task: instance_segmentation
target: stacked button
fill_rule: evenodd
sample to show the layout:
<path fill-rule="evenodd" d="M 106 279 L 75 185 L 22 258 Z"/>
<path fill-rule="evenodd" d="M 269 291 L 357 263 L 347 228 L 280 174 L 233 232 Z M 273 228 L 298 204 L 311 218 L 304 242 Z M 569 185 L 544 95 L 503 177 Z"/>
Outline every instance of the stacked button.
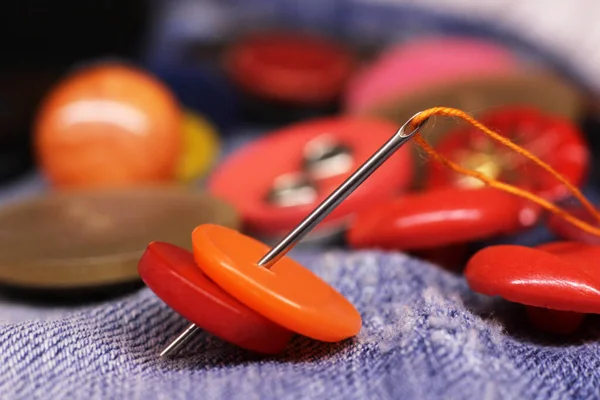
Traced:
<path fill-rule="evenodd" d="M 288 252 L 313 229 L 335 211 L 364 182 L 398 151 L 425 123 L 420 123 L 415 129 L 410 120 L 398 130 L 390 132 L 386 141 L 352 173 L 315 207 L 271 249 L 265 244 L 234 229 L 214 224 L 202 224 L 192 231 L 193 254 L 196 265 L 212 282 L 240 303 L 275 324 L 269 326 L 244 309 L 243 314 L 251 316 L 252 321 L 233 321 L 234 329 L 246 329 L 250 332 L 261 332 L 265 339 L 282 344 L 288 339 L 281 327 L 319 341 L 336 342 L 352 337 L 360 331 L 362 323 L 360 315 L 351 303 L 319 277 L 288 256 Z M 163 350 L 162 355 L 168 355 L 183 345 L 197 329 L 204 327 L 226 340 L 240 344 L 240 339 L 237 335 L 222 331 L 211 321 L 206 321 L 214 313 L 192 308 L 201 308 L 204 304 L 183 304 L 181 293 L 186 293 L 213 309 L 214 298 L 206 294 L 217 290 L 199 275 L 190 273 L 194 269 L 188 256 L 185 268 L 177 257 L 159 257 L 151 244 L 138 266 L 142 277 L 166 303 L 170 304 L 183 315 L 187 315 L 193 323 Z M 320 175 L 324 170 L 317 167 L 324 157 L 309 157 L 310 170 L 315 171 L 324 179 L 333 179 L 329 174 Z M 333 158 L 345 152 L 329 145 L 316 147 Z M 253 343 L 254 351 L 271 352 L 273 348 L 260 349 L 261 343 Z M 305 131 L 296 127 L 297 132 L 288 139 L 294 139 Z M 276 147 L 285 159 L 289 155 L 284 149 Z M 180 285 L 189 285 L 193 291 L 179 289 Z M 329 127 L 334 131 L 339 121 L 335 121 Z M 404 163 L 411 165 L 405 158 L 399 158 Z M 368 128 L 374 121 L 366 121 Z M 220 299 L 226 294 L 219 291 Z M 156 266 L 157 262 L 169 265 Z M 244 324 L 255 324 L 254 328 Z M 235 308 L 240 309 L 240 305 L 236 303 Z"/>
<path fill-rule="evenodd" d="M 268 246 L 231 228 L 205 223 L 192 232 L 193 254 L 166 243 L 151 243 L 138 264 L 139 272 L 145 283 L 166 303 L 183 316 L 200 328 L 228 342 L 257 353 L 272 354 L 282 351 L 293 334 L 297 333 L 319 341 L 336 342 L 356 335 L 361 327 L 361 317 L 355 308 L 339 293 L 309 270 L 285 255 L 270 269 L 264 268 L 256 263 L 269 250 Z"/>
<path fill-rule="evenodd" d="M 165 242 L 153 242 L 147 248 L 138 265 L 140 275 L 148 287 L 168 305 L 181 315 L 210 333 L 240 347 L 256 352 L 268 354 L 282 352 L 293 333 L 278 325 L 250 309 L 230 295 L 210 279 L 196 264 L 192 252 Z"/>

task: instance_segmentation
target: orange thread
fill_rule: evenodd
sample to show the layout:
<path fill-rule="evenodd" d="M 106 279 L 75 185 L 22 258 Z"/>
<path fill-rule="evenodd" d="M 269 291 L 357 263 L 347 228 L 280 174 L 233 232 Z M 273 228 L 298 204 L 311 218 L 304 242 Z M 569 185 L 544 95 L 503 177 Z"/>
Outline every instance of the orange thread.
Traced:
<path fill-rule="evenodd" d="M 420 147 L 429 155 L 445 166 L 458 173 L 476 178 L 490 186 L 527 199 L 560 216 L 572 224 L 589 233 L 600 236 L 600 229 L 589 224 L 550 202 L 532 193 L 509 184 L 501 182 L 476 171 L 466 169 L 441 155 L 417 132 L 413 138 Z M 411 125 L 415 128 L 424 123 L 426 119 L 437 115 L 453 117 L 457 117 L 469 123 L 493 139 L 525 157 L 544 169 L 566 186 L 569 190 L 600 223 L 600 214 L 578 189 L 550 166 L 528 151 L 488 128 L 471 116 L 463 111 L 446 107 L 436 107 L 421 112 L 413 120 Z"/>

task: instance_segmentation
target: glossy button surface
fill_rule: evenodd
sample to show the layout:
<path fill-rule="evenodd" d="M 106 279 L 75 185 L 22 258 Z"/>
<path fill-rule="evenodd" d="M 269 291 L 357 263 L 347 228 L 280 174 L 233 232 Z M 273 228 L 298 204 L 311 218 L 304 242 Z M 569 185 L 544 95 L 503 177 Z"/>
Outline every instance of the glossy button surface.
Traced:
<path fill-rule="evenodd" d="M 583 113 L 583 96 L 574 85 L 552 72 L 524 64 L 519 56 L 510 49 L 495 41 L 478 38 L 447 35 L 443 37 L 428 37 L 412 39 L 393 47 L 352 77 L 345 92 L 345 112 L 352 114 L 375 116 L 393 120 L 401 124 L 417 112 L 433 107 L 444 106 L 466 110 L 479 119 L 486 110 L 495 109 L 500 105 L 513 106 L 530 106 L 574 120 Z M 427 127 L 427 138 L 433 145 L 450 130 L 456 128 L 456 121 L 437 119 L 435 125 Z"/>
<path fill-rule="evenodd" d="M 37 158 L 45 175 L 55 187 L 92 187 L 122 186 L 143 183 L 174 180 L 181 149 L 181 115 L 177 101 L 166 86 L 143 71 L 126 65 L 106 63 L 89 66 L 76 71 L 57 85 L 46 98 L 39 112 L 35 126 L 35 147 Z"/>
<path fill-rule="evenodd" d="M 293 331 L 317 340 L 328 342 L 336 342 L 356 335 L 361 327 L 361 316 L 352 304 L 333 288 L 313 273 L 287 256 L 278 261 L 270 270 L 256 264 L 270 248 L 264 244 L 229 228 L 210 224 L 197 227 L 192 234 L 194 253 L 197 265 L 218 285 L 241 302 L 272 321 Z"/>
<path fill-rule="evenodd" d="M 43 196 L 22 199 L 0 208 L 0 281 L 13 286 L 50 289 L 56 290 L 99 287 L 129 282 L 138 282 L 137 263 L 149 242 L 155 240 L 164 241 L 191 249 L 190 232 L 199 224 L 212 223 L 238 228 L 241 223 L 238 213 L 230 205 L 202 192 L 191 191 L 169 185 L 164 187 L 105 189 L 85 189 L 61 191 L 52 191 Z"/>
<path fill-rule="evenodd" d="M 570 121 L 529 108 L 505 108 L 484 115 L 479 119 L 483 124 L 531 152 L 562 175 L 571 183 L 577 186 L 581 185 L 587 174 L 589 165 L 589 150 L 582 134 L 577 127 Z M 522 187 L 526 186 L 535 193 L 550 200 L 557 200 L 569 194 L 565 186 L 553 176 L 521 155 L 488 137 L 475 128 L 467 127 L 449 132 L 435 148 L 439 153 L 465 167 L 485 174 L 490 177 Z M 426 187 L 431 188 L 450 185 L 465 187 L 477 187 L 483 185 L 480 181 L 457 174 L 438 163 L 430 162 L 427 167 L 427 182 Z"/>
<path fill-rule="evenodd" d="M 192 253 L 176 246 L 161 242 L 153 242 L 147 248 L 138 265 L 140 275 L 149 288 L 168 305 L 184 317 L 206 331 L 224 340 L 246 349 L 262 353 L 271 354 L 280 352 L 285 348 L 293 333 L 258 314 L 242 304 L 213 282 L 197 267 Z"/>
<path fill-rule="evenodd" d="M 600 246 L 571 242 L 559 242 L 532 248 L 515 245 L 505 245 L 491 246 L 477 252 L 468 262 L 465 272 L 466 281 L 474 291 L 491 296 L 497 295 L 511 301 L 527 305 L 551 309 L 581 313 L 600 313 L 600 269 L 597 264 L 600 259 Z"/>
<path fill-rule="evenodd" d="M 178 178 L 182 181 L 187 182 L 198 178 L 205 174 L 213 164 L 219 154 L 220 145 L 218 133 L 212 125 L 203 117 L 191 111 L 187 110 L 184 115 L 182 128 L 183 142 L 183 152 L 180 158 L 177 173 Z"/>
<path fill-rule="evenodd" d="M 208 190 L 213 194 L 234 204 L 241 214 L 248 230 L 266 236 L 279 236 L 292 229 L 398 130 L 398 125 L 385 121 L 347 117 L 335 117 L 298 123 L 273 132 L 245 146 L 231 155 L 215 169 L 208 182 Z M 411 154 L 407 145 L 393 155 L 341 204 L 316 228 L 315 232 L 345 223 L 356 212 L 397 195 L 409 186 L 412 176 Z M 351 161 L 336 162 L 337 167 L 345 162 L 344 172 L 331 175 L 322 173 L 326 164 L 322 164 L 311 173 L 306 169 L 306 149 L 317 139 L 322 139 L 326 142 L 333 140 L 349 149 Z M 295 196 L 286 196 L 292 206 L 283 207 L 268 200 L 273 194 L 273 187 L 278 182 L 285 187 L 302 189 Z M 299 199 L 308 200 L 298 204 Z"/>
<path fill-rule="evenodd" d="M 351 80 L 346 97 L 346 110 L 353 113 L 360 113 L 385 103 L 413 95 L 458 81 L 463 81 L 477 77 L 492 77 L 508 75 L 518 70 L 519 65 L 516 55 L 506 48 L 492 42 L 479 39 L 454 37 L 428 38 L 416 40 L 401 44 L 385 52 L 371 65 L 364 69 Z"/>
<path fill-rule="evenodd" d="M 227 69 L 232 79 L 246 90 L 254 94 L 276 100 L 304 104 L 325 103 L 334 100 L 341 92 L 354 67 L 354 55 L 342 46 L 325 38 L 295 33 L 279 32 L 270 32 L 248 36 L 238 41 L 226 52 L 225 61 Z"/>
<path fill-rule="evenodd" d="M 448 188 L 407 194 L 358 214 L 347 234 L 347 240 L 353 248 L 374 247 L 410 250 L 428 249 L 482 239 L 501 234 L 511 233 L 523 227 L 529 226 L 536 222 L 539 215 L 539 208 L 520 198 L 493 188 L 477 189 Z"/>

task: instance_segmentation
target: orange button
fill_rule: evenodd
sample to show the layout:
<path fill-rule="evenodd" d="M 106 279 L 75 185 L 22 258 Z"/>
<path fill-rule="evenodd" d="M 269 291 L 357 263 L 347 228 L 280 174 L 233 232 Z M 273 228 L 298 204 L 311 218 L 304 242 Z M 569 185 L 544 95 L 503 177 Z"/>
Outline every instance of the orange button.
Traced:
<path fill-rule="evenodd" d="M 168 87 L 143 70 L 121 63 L 100 63 L 83 68 L 66 77 L 50 92 L 40 108 L 35 123 L 34 145 L 37 160 L 45 176 L 55 188 L 128 186 L 169 181 L 174 181 L 178 161 L 181 153 L 181 113 L 176 99 Z"/>
<path fill-rule="evenodd" d="M 348 300 L 312 272 L 288 257 L 283 257 L 270 270 L 257 265 L 258 260 L 270 249 L 267 245 L 231 229 L 216 225 L 207 224 L 198 226 L 192 233 L 193 246 L 196 263 L 211 279 L 232 296 L 260 314 L 280 325 L 298 333 L 324 342 L 336 342 L 356 335 L 360 330 L 362 325 L 360 314 Z"/>

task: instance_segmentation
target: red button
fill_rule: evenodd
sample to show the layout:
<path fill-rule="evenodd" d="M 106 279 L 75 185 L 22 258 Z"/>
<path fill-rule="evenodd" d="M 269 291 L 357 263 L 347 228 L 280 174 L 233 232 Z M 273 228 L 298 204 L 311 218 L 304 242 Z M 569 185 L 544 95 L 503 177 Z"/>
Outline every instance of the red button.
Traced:
<path fill-rule="evenodd" d="M 536 247 L 537 249 L 549 252 L 558 256 L 563 260 L 573 264 L 579 264 L 583 261 L 583 265 L 575 267 L 585 270 L 590 268 L 594 270 L 598 269 L 587 264 L 594 263 L 600 256 L 600 245 L 583 243 L 572 241 L 560 241 L 543 244 Z M 593 275 L 600 278 L 600 273 L 593 272 Z"/>
<path fill-rule="evenodd" d="M 299 123 L 276 131 L 244 147 L 225 160 L 209 179 L 208 190 L 213 194 L 233 204 L 240 212 L 247 228 L 256 234 L 268 236 L 280 236 L 293 228 L 398 130 L 396 124 L 386 121 L 348 117 L 336 117 Z M 277 179 L 288 174 L 302 174 L 305 148 L 308 142 L 327 136 L 349 148 L 352 160 L 343 173 L 321 179 L 312 179 L 317 192 L 304 203 L 288 206 L 283 206 L 269 202 L 267 198 Z M 355 212 L 366 209 L 395 196 L 409 186 L 412 176 L 411 153 L 408 146 L 404 146 L 393 155 L 323 221 L 315 230 L 322 232 L 335 226 L 343 225 Z M 292 199 L 299 201 L 304 192 L 300 193 Z"/>
<path fill-rule="evenodd" d="M 354 247 L 374 247 L 413 250 L 427 249 L 472 241 L 512 232 L 535 223 L 539 215 L 539 208 L 518 197 L 493 188 L 465 189 L 451 187 L 443 189 L 408 194 L 358 214 L 347 236 L 349 244 Z"/>
<path fill-rule="evenodd" d="M 324 38 L 313 36 L 280 32 L 273 32 L 253 35 L 240 40 L 226 52 L 226 66 L 233 80 L 249 92 L 272 99 L 296 103 L 326 103 L 332 101 L 340 94 L 354 67 L 355 62 L 353 54 L 339 44 Z"/>
<path fill-rule="evenodd" d="M 285 348 L 293 333 L 269 320 L 240 303 L 203 274 L 196 264 L 192 253 L 181 248 L 166 243 L 154 242 L 149 245 L 139 263 L 138 268 L 140 275 L 149 288 L 168 305 L 188 320 L 217 337 L 246 349 L 260 353 L 273 354 L 280 352 Z"/>
<path fill-rule="evenodd" d="M 600 313 L 600 269 L 597 264 L 600 259 L 600 246 L 589 245 L 573 242 L 562 242 L 531 248 L 515 245 L 505 245 L 491 246 L 477 252 L 468 262 L 465 272 L 466 281 L 474 291 L 491 296 L 498 295 L 510 301 L 532 306 L 581 313 Z"/>
<path fill-rule="evenodd" d="M 547 225 L 548 227 L 554 234 L 563 239 L 581 242 L 583 243 L 600 245 L 600 236 L 595 235 L 584 231 L 559 216 L 553 214 L 548 218 Z M 583 208 L 571 208 L 565 210 L 579 219 L 584 221 L 593 226 L 600 227 L 600 222 L 586 210 Z"/>
<path fill-rule="evenodd" d="M 528 315 L 531 321 L 538 327 L 551 332 L 562 334 L 570 334 L 577 330 L 585 318 L 585 314 L 580 312 L 561 311 L 546 309 L 535 307 L 528 307 Z M 571 265 L 581 265 L 582 259 L 586 265 L 597 263 L 600 255 L 600 246 L 589 246 L 584 243 L 566 241 L 550 243 L 538 246 L 537 248 L 551 253 L 556 255 Z"/>
<path fill-rule="evenodd" d="M 589 168 L 589 153 L 587 145 L 579 129 L 570 121 L 528 108 L 506 108 L 486 115 L 479 119 L 485 125 L 529 151 L 548 164 L 575 186 L 579 186 L 585 178 Z M 446 133 L 444 139 L 435 147 L 441 154 L 467 168 L 477 170 L 491 177 L 522 187 L 531 187 L 535 193 L 550 200 L 557 200 L 569 194 L 565 186 L 550 174 L 521 155 L 498 143 L 473 127 L 467 127 Z M 480 181 L 457 174 L 438 163 L 430 162 L 428 166 L 428 176 L 426 186 L 430 188 L 444 186 L 451 184 L 465 187 L 476 187 L 482 185 Z"/>

